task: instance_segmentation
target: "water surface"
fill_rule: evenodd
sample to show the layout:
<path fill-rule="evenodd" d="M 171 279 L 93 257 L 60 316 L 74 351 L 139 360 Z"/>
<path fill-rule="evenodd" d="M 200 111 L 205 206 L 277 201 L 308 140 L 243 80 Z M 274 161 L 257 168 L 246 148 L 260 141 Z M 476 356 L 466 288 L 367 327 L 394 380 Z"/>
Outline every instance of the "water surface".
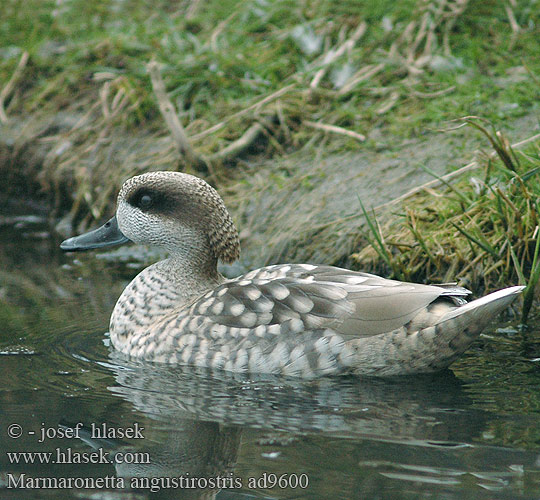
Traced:
<path fill-rule="evenodd" d="M 264 377 L 258 379 L 129 361 L 110 349 L 106 332 L 109 316 L 119 294 L 139 265 L 129 251 L 112 260 L 96 254 L 62 255 L 43 220 L 39 218 L 0 217 L 0 498 L 87 498 L 102 499 L 191 498 L 243 499 L 358 498 L 540 498 L 540 346 L 538 324 L 523 332 L 515 328 L 517 321 L 493 325 L 451 369 L 435 376 L 410 377 L 387 380 L 346 378 L 307 382 Z M 20 488 L 36 479 L 43 486 L 58 486 L 60 478 L 77 478 L 95 489 Z M 186 479 L 206 480 L 206 489 L 171 487 L 171 478 L 184 478 L 184 486 L 195 486 Z M 98 439 L 95 428 L 117 435 Z M 74 463 L 93 457 L 100 463 Z M 20 430 L 20 438 L 7 435 Z M 32 460 L 19 452 L 33 453 Z"/>

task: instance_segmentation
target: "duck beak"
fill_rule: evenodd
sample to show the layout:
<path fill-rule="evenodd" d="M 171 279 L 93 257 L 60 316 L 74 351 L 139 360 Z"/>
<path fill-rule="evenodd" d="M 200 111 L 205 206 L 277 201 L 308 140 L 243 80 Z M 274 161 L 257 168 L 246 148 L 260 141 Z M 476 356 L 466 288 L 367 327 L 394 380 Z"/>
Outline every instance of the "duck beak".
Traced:
<path fill-rule="evenodd" d="M 81 251 L 117 245 L 130 241 L 119 229 L 116 217 L 116 215 L 102 226 L 84 234 L 67 239 L 61 243 L 60 248 L 64 251 L 74 252 L 75 251 Z"/>

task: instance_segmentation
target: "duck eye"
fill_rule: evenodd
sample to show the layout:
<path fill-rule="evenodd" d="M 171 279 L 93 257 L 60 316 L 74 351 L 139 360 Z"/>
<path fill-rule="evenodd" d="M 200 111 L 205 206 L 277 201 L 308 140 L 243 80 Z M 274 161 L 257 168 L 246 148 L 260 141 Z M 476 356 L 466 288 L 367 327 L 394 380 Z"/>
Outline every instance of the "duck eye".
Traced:
<path fill-rule="evenodd" d="M 152 205 L 153 204 L 153 200 L 152 196 L 148 194 L 144 194 L 144 195 L 140 197 L 138 204 L 139 208 L 145 210 L 149 209 Z"/>

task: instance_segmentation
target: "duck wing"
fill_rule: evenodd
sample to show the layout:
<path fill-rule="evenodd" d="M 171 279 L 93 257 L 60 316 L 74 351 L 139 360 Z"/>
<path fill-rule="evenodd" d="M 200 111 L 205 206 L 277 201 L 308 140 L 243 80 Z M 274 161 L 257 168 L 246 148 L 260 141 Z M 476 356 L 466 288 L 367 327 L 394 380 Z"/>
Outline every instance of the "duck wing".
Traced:
<path fill-rule="evenodd" d="M 330 266 L 317 266 L 295 264 L 270 266 L 256 270 L 222 284 L 193 303 L 187 316 L 200 319 L 192 325 L 203 330 L 219 343 L 219 338 L 242 337 L 252 334 L 258 337 L 265 338 L 309 331 L 329 329 L 346 339 L 367 337 L 392 331 L 405 325 L 440 297 L 460 300 L 471 292 L 454 284 L 436 285 L 422 285 L 386 279 L 368 273 L 356 272 Z"/>

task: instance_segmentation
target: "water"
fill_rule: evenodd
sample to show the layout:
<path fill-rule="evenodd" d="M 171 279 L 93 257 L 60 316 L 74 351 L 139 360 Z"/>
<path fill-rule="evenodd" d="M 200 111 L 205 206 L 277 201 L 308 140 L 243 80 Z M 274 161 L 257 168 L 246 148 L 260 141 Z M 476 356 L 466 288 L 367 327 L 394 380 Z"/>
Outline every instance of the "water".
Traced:
<path fill-rule="evenodd" d="M 109 316 L 117 297 L 138 266 L 129 255 L 127 264 L 96 258 L 96 254 L 62 255 L 42 219 L 0 219 L 0 499 L 79 499 L 214 498 L 220 499 L 387 498 L 508 498 L 540 498 L 540 343 L 537 326 L 526 332 L 517 331 L 512 323 L 492 326 L 450 370 L 437 375 L 386 380 L 346 379 L 306 382 L 269 378 L 252 379 L 128 361 L 110 350 L 106 333 Z M 187 485 L 196 479 L 207 488 L 179 490 L 170 477 Z M 107 440 L 92 434 L 92 425 L 101 431 L 108 430 Z M 40 452 L 32 463 L 18 452 Z M 129 436 L 118 439 L 122 430 Z"/>

